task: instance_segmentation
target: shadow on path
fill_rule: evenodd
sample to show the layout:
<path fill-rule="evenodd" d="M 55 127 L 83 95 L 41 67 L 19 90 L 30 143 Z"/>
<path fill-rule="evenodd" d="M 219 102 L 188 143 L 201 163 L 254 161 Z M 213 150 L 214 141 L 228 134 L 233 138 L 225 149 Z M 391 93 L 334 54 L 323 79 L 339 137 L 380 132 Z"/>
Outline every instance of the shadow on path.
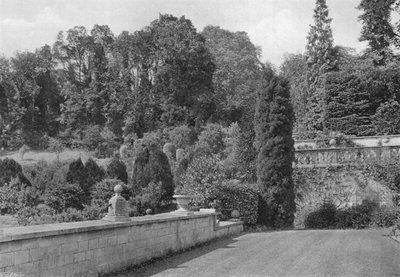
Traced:
<path fill-rule="evenodd" d="M 188 266 L 183 266 L 182 264 L 216 250 L 219 249 L 229 249 L 236 248 L 233 244 L 237 242 L 237 238 L 247 233 L 242 233 L 239 235 L 233 236 L 226 238 L 214 240 L 208 242 L 200 246 L 193 247 L 188 249 L 181 252 L 174 253 L 169 256 L 155 259 L 144 263 L 139 266 L 133 267 L 120 273 L 115 273 L 106 276 L 113 277 L 129 277 L 133 276 L 138 277 L 149 277 L 164 271 L 170 269 L 186 268 Z"/>

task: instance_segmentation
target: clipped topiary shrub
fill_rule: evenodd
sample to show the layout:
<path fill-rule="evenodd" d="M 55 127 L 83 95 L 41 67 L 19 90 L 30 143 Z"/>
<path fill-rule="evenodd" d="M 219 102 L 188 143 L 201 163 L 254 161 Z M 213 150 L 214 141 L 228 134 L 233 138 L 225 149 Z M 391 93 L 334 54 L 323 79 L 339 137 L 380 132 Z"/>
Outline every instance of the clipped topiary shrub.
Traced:
<path fill-rule="evenodd" d="M 0 160 L 0 186 L 2 186 L 7 183 L 10 183 L 11 179 L 17 179 L 17 183 L 20 185 L 26 185 L 30 186 L 31 184 L 28 179 L 27 179 L 23 173 L 23 171 L 21 165 L 13 159 L 5 158 L 4 160 Z"/>
<path fill-rule="evenodd" d="M 106 172 L 107 178 L 112 179 L 118 179 L 122 181 L 123 183 L 127 184 L 128 182 L 128 178 L 127 169 L 125 163 L 117 158 L 113 158 L 109 164 L 108 164 Z"/>
<path fill-rule="evenodd" d="M 172 196 L 174 192 L 174 187 L 173 178 L 168 159 L 166 155 L 160 150 L 154 147 L 150 148 L 145 147 L 136 157 L 133 170 L 132 187 L 135 196 L 140 195 L 143 189 L 146 189 L 152 183 L 160 187 L 161 191 L 161 195 L 158 201 L 169 202 L 172 200 Z"/>
<path fill-rule="evenodd" d="M 86 170 L 87 176 L 87 182 L 89 189 L 96 183 L 100 181 L 104 178 L 105 174 L 105 172 L 93 159 L 89 158 L 86 162 L 84 166 Z"/>
<path fill-rule="evenodd" d="M 82 162 L 81 158 L 78 158 L 78 159 L 70 163 L 68 172 L 67 173 L 66 177 L 66 181 L 71 184 L 79 184 L 85 192 L 87 188 L 88 190 L 87 181 L 87 173 L 84 165 Z"/>

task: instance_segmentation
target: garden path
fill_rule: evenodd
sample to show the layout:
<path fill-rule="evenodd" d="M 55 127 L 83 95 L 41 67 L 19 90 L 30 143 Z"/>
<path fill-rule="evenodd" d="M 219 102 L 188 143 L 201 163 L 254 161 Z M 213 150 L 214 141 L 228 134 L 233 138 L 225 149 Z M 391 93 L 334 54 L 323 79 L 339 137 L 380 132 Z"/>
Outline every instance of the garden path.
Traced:
<path fill-rule="evenodd" d="M 200 276 L 298 276 L 400 276 L 400 243 L 393 240 L 388 236 L 388 230 L 306 230 L 302 231 L 285 231 L 250 233 L 245 233 L 237 237 L 224 239 L 177 255 L 172 256 L 116 276 L 120 277 L 169 276 L 187 276 L 191 277 Z"/>

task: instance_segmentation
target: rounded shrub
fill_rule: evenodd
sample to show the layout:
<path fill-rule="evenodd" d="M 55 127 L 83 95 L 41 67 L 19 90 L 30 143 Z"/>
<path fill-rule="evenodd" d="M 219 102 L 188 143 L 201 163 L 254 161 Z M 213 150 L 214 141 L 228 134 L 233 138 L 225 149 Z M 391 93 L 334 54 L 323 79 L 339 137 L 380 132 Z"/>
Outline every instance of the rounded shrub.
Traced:
<path fill-rule="evenodd" d="M 336 227 L 337 221 L 336 222 L 336 217 L 337 209 L 335 204 L 330 200 L 324 200 L 323 204 L 315 211 L 311 212 L 306 218 L 305 223 L 305 227 L 307 228 L 316 229 L 320 229 L 331 228 Z"/>
<path fill-rule="evenodd" d="M 19 210 L 18 211 L 16 215 L 17 221 L 19 225 L 29 225 L 44 224 L 48 224 L 56 222 L 55 219 L 56 211 L 53 209 L 45 205 L 39 205 L 36 207 L 25 207 Z"/>
<path fill-rule="evenodd" d="M 218 124 L 207 124 L 204 128 L 202 132 L 200 133 L 197 144 L 197 147 L 206 147 L 210 149 L 213 154 L 221 153 L 225 146 L 224 143 L 224 134 L 222 128 L 222 126 Z"/>
<path fill-rule="evenodd" d="M 169 132 L 169 139 L 177 148 L 181 148 L 184 149 L 194 144 L 196 137 L 195 131 L 191 128 L 185 125 L 181 125 L 183 126 L 178 126 L 173 129 Z"/>
<path fill-rule="evenodd" d="M 106 171 L 107 178 L 112 179 L 118 179 L 122 181 L 123 183 L 127 184 L 128 182 L 128 178 L 127 169 L 125 163 L 117 158 L 113 158 L 109 164 L 108 165 Z"/>
<path fill-rule="evenodd" d="M 169 201 L 164 201 L 163 191 L 161 182 L 156 183 L 154 182 L 150 182 L 147 187 L 143 188 L 140 193 L 131 199 L 130 204 L 133 209 L 132 210 L 131 215 L 136 216 L 147 215 L 146 210 L 151 209 L 153 213 L 158 213 L 170 211 L 175 210 L 175 205 L 170 205 L 173 204 Z"/>
<path fill-rule="evenodd" d="M 35 205 L 39 203 L 39 196 L 37 190 L 33 187 L 20 187 L 13 185 L 13 179 L 10 183 L 0 187 L 0 214 L 15 214 L 21 209 L 25 207 L 30 208 L 34 207 Z"/>
<path fill-rule="evenodd" d="M 194 157 L 183 176 L 182 175 L 181 184 L 176 188 L 177 193 L 187 194 L 192 197 L 191 204 L 193 208 L 208 207 L 209 203 L 215 200 L 215 197 L 217 193 L 217 187 L 223 182 L 224 178 L 222 166 L 219 158 L 215 155 L 199 155 L 201 156 Z"/>
<path fill-rule="evenodd" d="M 395 225 L 398 218 L 399 220 L 400 218 L 400 207 L 391 207 L 384 206 L 377 208 L 372 214 L 372 225 L 379 227 L 391 227 Z"/>
<path fill-rule="evenodd" d="M 43 198 L 44 204 L 58 212 L 62 212 L 69 208 L 73 208 L 81 210 L 83 206 L 87 201 L 85 193 L 82 189 L 80 185 L 76 184 L 59 184 L 61 185 L 52 186 L 46 190 Z"/>
<path fill-rule="evenodd" d="M 246 224 L 253 224 L 257 223 L 258 217 L 258 192 L 251 188 L 243 184 L 224 183 L 217 188 L 215 198 L 219 203 L 222 215 L 226 218 L 228 218 L 232 210 L 238 210 L 241 218 L 242 218 Z"/>
<path fill-rule="evenodd" d="M 380 105 L 376 111 L 375 115 L 372 116 L 372 125 L 375 129 L 376 134 L 381 135 L 389 135 L 398 134 L 400 127 L 400 104 L 394 100 L 389 100 L 391 101 L 384 102 Z"/>

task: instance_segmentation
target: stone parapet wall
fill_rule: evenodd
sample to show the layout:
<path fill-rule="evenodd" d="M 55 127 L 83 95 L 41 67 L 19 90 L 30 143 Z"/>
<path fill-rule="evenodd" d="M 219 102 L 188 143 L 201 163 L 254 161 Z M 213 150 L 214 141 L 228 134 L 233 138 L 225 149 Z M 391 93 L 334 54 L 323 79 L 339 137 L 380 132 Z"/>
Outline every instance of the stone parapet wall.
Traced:
<path fill-rule="evenodd" d="M 218 237 L 240 233 L 243 229 L 243 224 L 239 222 L 222 222 L 216 225 L 216 214 L 196 212 L 192 215 L 182 215 L 174 213 L 132 218 L 130 222 L 91 221 L 5 228 L 0 230 L 0 272 L 8 272 L 21 273 L 25 276 L 98 276 L 98 274 L 121 270 L 127 267 L 139 264 L 148 260 L 191 247 Z"/>
<path fill-rule="evenodd" d="M 384 146 L 380 147 L 358 147 L 336 148 L 322 148 L 318 149 L 296 150 L 294 165 L 298 167 L 329 166 L 337 166 L 347 164 L 377 160 L 383 160 L 389 158 L 400 158 L 400 146 Z"/>
<path fill-rule="evenodd" d="M 381 135 L 383 136 L 371 136 L 355 137 L 351 137 L 351 139 L 357 146 L 362 147 L 367 147 L 390 146 L 400 146 L 400 135 L 389 135 L 385 136 Z M 298 149 L 301 147 L 307 146 L 311 148 L 316 149 L 317 147 L 315 140 L 311 139 L 306 139 L 302 140 L 296 139 L 295 142 L 295 148 Z"/>

